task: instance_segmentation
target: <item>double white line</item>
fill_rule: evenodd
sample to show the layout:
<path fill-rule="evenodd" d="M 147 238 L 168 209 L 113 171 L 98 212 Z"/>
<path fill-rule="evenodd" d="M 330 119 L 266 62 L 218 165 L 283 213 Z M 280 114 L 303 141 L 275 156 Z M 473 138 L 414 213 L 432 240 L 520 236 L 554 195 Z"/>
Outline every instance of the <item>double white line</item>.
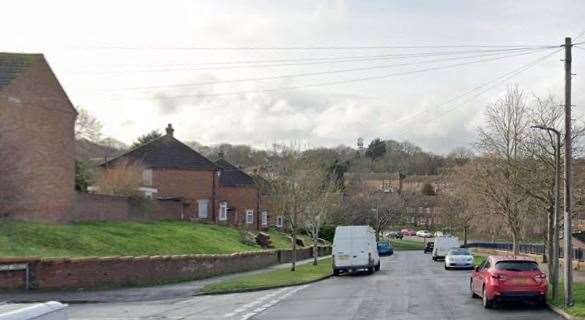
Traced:
<path fill-rule="evenodd" d="M 242 306 L 236 309 L 232 312 L 224 314 L 224 317 L 229 318 L 229 317 L 240 316 L 240 320 L 247 320 L 273 306 L 289 296 L 309 286 L 309 285 L 300 286 L 291 288 L 284 288 L 263 296 L 256 300 L 252 302 Z"/>

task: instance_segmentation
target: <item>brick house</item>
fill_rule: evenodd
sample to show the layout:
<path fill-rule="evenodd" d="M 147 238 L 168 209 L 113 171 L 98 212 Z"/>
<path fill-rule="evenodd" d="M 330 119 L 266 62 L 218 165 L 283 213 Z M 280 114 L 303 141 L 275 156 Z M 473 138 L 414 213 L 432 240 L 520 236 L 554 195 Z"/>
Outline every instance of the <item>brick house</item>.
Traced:
<path fill-rule="evenodd" d="M 75 176 L 74 153 L 74 128 L 77 112 L 42 54 L 30 54 L 0 53 L 0 216 L 22 219 L 63 222 L 68 220 L 74 207 L 74 186 Z"/>
<path fill-rule="evenodd" d="M 217 218 L 218 223 L 227 223 L 238 226 L 244 226 L 251 229 L 263 230 L 274 224 L 277 225 L 284 221 L 280 218 L 270 216 L 271 211 L 271 203 L 269 194 L 261 189 L 259 182 L 260 177 L 252 177 L 240 169 L 224 159 L 220 152 L 220 159 L 215 162 L 219 168 L 219 181 L 216 194 Z"/>
<path fill-rule="evenodd" d="M 174 130 L 169 123 L 165 135 L 106 162 L 100 165 L 103 169 L 114 168 L 126 161 L 138 163 L 144 167 L 143 176 L 143 187 L 139 189 L 148 197 L 161 199 L 180 198 L 184 205 L 182 218 L 192 220 L 215 221 L 215 186 L 217 182 L 218 167 L 211 161 L 174 137 Z"/>

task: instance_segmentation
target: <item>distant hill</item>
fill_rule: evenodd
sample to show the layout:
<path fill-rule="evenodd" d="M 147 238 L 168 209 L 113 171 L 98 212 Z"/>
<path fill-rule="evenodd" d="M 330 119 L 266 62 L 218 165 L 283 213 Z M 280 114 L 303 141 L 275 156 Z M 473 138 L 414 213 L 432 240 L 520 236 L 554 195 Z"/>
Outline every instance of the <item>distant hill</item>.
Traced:
<path fill-rule="evenodd" d="M 99 162 L 103 161 L 106 157 L 111 158 L 125 151 L 127 148 L 123 143 L 110 139 L 105 140 L 98 144 L 98 143 L 93 142 L 86 139 L 76 140 L 75 147 L 75 156 L 76 160 L 84 161 Z"/>

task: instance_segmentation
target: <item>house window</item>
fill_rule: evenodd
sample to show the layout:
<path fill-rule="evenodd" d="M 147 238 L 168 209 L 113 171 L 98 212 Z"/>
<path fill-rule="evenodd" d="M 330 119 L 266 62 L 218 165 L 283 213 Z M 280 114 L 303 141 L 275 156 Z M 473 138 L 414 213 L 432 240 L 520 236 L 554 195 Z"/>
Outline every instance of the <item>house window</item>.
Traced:
<path fill-rule="evenodd" d="M 254 215 L 253 210 L 246 210 L 246 224 L 253 224 L 254 222 Z"/>
<path fill-rule="evenodd" d="M 281 216 L 278 216 L 276 220 L 276 226 L 280 228 L 282 228 L 284 225 L 284 218 L 281 214 Z"/>
<path fill-rule="evenodd" d="M 208 214 L 209 200 L 198 200 L 198 218 L 202 219 L 206 219 L 208 218 Z"/>
<path fill-rule="evenodd" d="M 261 224 L 264 228 L 265 227 L 268 225 L 268 213 L 265 209 L 263 212 L 262 210 L 261 219 Z"/>
<path fill-rule="evenodd" d="M 219 220 L 222 221 L 226 221 L 227 219 L 228 203 L 226 202 L 220 202 L 219 209 Z"/>
<path fill-rule="evenodd" d="M 144 186 L 152 186 L 152 169 L 147 169 L 143 170 L 143 182 Z"/>

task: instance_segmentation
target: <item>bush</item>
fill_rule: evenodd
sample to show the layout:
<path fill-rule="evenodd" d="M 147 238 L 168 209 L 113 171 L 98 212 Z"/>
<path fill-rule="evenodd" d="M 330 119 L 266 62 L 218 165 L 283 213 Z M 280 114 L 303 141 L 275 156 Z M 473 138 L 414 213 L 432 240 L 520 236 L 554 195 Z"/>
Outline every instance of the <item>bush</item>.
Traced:
<path fill-rule="evenodd" d="M 325 225 L 321 227 L 319 231 L 319 238 L 326 240 L 330 242 L 333 242 L 333 239 L 335 234 L 335 230 L 336 226 L 334 225 Z"/>

